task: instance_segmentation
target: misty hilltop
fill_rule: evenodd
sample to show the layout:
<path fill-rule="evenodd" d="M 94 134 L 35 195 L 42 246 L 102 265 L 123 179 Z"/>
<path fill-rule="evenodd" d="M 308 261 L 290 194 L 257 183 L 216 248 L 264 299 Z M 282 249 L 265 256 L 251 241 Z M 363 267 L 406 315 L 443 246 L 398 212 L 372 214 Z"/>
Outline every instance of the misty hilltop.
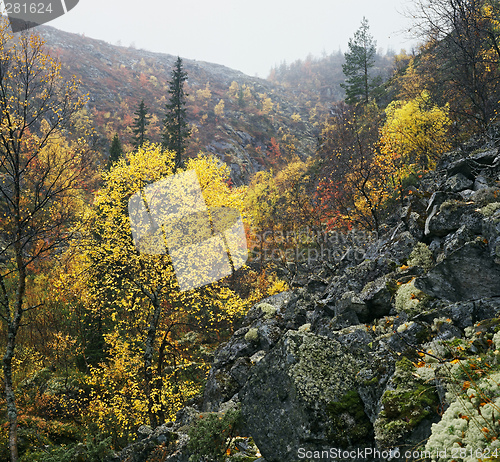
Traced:
<path fill-rule="evenodd" d="M 304 158 L 313 154 L 319 129 L 319 124 L 336 95 L 318 93 L 316 99 L 306 104 L 291 90 L 282 85 L 247 75 L 221 65 L 186 59 L 182 61 L 189 78 L 185 87 L 187 95 L 187 118 L 193 129 L 187 155 L 194 155 L 201 151 L 212 153 L 231 166 L 233 181 L 238 184 L 246 182 L 253 173 L 270 166 L 268 151 L 272 139 L 288 147 L 286 155 Z M 103 152 L 108 149 L 113 136 L 116 132 L 125 146 L 131 141 L 134 112 L 143 99 L 152 117 L 148 134 L 149 141 L 159 142 L 162 121 L 168 99 L 168 84 L 176 56 L 114 45 L 105 42 L 43 26 L 37 29 L 51 51 L 62 62 L 62 73 L 67 77 L 74 75 L 82 81 L 81 90 L 90 96 L 86 110 L 98 132 Z"/>
<path fill-rule="evenodd" d="M 254 172 L 273 166 L 277 161 L 270 158 L 273 145 L 279 144 L 282 164 L 297 156 L 303 159 L 314 154 L 321 125 L 329 114 L 332 103 L 341 99 L 344 94 L 340 85 L 344 79 L 342 71 L 343 56 L 340 52 L 318 59 L 309 56 L 305 61 L 299 60 L 288 65 L 284 63 L 270 71 L 269 80 L 253 77 L 221 65 L 196 60 L 182 59 L 189 78 L 185 88 L 187 95 L 187 117 L 194 130 L 188 148 L 188 155 L 195 155 L 200 151 L 212 153 L 231 167 L 233 183 L 245 184 Z M 143 99 L 151 117 L 148 135 L 149 141 L 160 142 L 162 122 L 168 97 L 168 83 L 177 56 L 115 45 L 83 36 L 62 31 L 49 26 L 40 26 L 36 31 L 41 34 L 52 54 L 61 60 L 63 77 L 75 76 L 82 81 L 81 90 L 90 96 L 86 109 L 99 135 L 101 150 L 106 156 L 115 132 L 126 147 L 131 142 L 134 113 Z M 376 72 L 386 75 L 391 63 L 390 58 L 378 56 Z"/>

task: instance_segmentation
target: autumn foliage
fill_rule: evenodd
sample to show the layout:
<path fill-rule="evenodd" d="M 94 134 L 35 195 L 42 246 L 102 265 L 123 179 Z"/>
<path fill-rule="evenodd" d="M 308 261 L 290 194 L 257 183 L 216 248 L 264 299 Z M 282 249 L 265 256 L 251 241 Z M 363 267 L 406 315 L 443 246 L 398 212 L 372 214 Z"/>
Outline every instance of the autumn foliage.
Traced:
<path fill-rule="evenodd" d="M 158 143 L 162 136 L 162 110 L 167 100 L 168 82 L 156 77 L 153 61 L 144 58 L 134 70 L 119 66 L 104 81 L 112 93 L 122 80 L 134 82 L 137 95 L 90 108 L 75 79 L 62 80 L 60 64 L 46 53 L 40 37 L 26 34 L 14 41 L 4 28 L 0 32 L 0 306 L 3 361 L 0 408 L 9 410 L 0 414 L 0 459 L 29 461 L 43 455 L 71 454 L 79 441 L 95 453 L 121 449 L 135 439 L 138 427 L 145 424 L 155 427 L 169 421 L 190 400 L 199 401 L 214 350 L 239 327 L 241 319 L 256 301 L 287 289 L 303 271 L 315 271 L 301 262 L 295 252 L 316 246 L 309 234 L 360 229 L 384 232 L 384 220 L 404 202 L 421 175 L 437 166 L 441 155 L 477 129 L 496 141 L 500 91 L 500 10 L 496 1 L 417 1 L 419 25 L 424 43 L 418 51 L 394 55 L 389 73 L 389 57 L 378 56 L 370 39 L 367 64 L 383 71 L 384 83 L 375 75 L 364 73 L 364 91 L 358 90 L 345 102 L 337 84 L 344 57 L 338 54 L 319 60 L 311 58 L 272 70 L 271 80 L 294 92 L 293 104 L 281 108 L 277 88 L 247 81 L 206 82 L 200 72 L 192 82 L 182 71 L 186 114 L 177 153 Z M 182 291 L 170 252 L 140 253 L 134 239 L 129 204 L 132 196 L 143 198 L 151 185 L 187 172 L 195 172 L 207 210 L 206 230 L 215 235 L 215 210 L 233 210 L 242 216 L 251 255 L 248 265 L 213 283 Z M 218 130 L 231 123 L 240 148 L 235 168 L 236 154 L 227 150 L 224 159 L 201 152 L 218 138 Z M 144 95 L 142 133 L 134 132 L 134 111 Z M 318 142 L 315 155 L 307 156 L 302 143 L 305 136 Z M 92 149 L 94 124 L 103 133 L 99 153 Z M 245 186 L 234 187 L 250 177 L 250 162 L 262 166 Z M 462 391 L 477 387 L 466 370 Z M 114 138 L 111 159 L 105 150 Z M 147 89 L 139 98 L 139 85 Z"/>

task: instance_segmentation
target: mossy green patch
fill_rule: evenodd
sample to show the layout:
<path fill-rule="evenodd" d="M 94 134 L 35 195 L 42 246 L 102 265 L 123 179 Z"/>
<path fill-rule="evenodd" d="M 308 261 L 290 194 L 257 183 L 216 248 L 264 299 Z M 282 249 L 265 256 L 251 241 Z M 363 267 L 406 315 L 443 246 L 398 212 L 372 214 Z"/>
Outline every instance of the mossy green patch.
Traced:
<path fill-rule="evenodd" d="M 327 406 L 327 413 L 331 423 L 329 434 L 329 438 L 334 441 L 342 447 L 347 447 L 359 443 L 366 442 L 373 429 L 370 421 L 365 413 L 363 403 L 357 391 L 355 390 L 349 390 L 340 401 L 332 401 Z"/>
<path fill-rule="evenodd" d="M 457 210 L 461 207 L 466 206 L 466 202 L 451 199 L 442 203 L 440 207 L 440 212 L 449 211 L 453 211 Z"/>
<path fill-rule="evenodd" d="M 221 461 L 225 459 L 226 452 L 229 447 L 228 441 L 236 434 L 236 430 L 240 424 L 241 420 L 241 410 L 232 410 L 223 414 L 217 413 L 206 414 L 193 425 L 189 430 L 189 439 L 188 448 L 191 453 L 189 460 L 192 461 L 199 460 L 201 456 L 207 456 L 212 460 Z"/>
<path fill-rule="evenodd" d="M 244 338 L 249 342 L 257 342 L 258 338 L 259 338 L 258 329 L 256 328 L 250 328 L 247 333 L 246 333 Z"/>
<path fill-rule="evenodd" d="M 396 293 L 398 288 L 398 286 L 397 282 L 391 279 L 390 279 L 386 281 L 386 287 L 387 289 L 393 297 Z"/>
<path fill-rule="evenodd" d="M 364 381 L 363 384 L 364 387 L 368 387 L 376 385 L 380 379 L 376 376 L 371 379 L 367 380 Z"/>
<path fill-rule="evenodd" d="M 435 413 L 439 403 L 438 397 L 434 386 L 417 376 L 415 365 L 406 357 L 396 363 L 396 370 L 392 380 L 396 388 L 391 390 L 386 390 L 383 395 L 381 401 L 383 407 L 375 424 L 376 439 L 382 447 L 388 447 L 397 444 L 408 433 L 414 429 L 426 418 Z"/>

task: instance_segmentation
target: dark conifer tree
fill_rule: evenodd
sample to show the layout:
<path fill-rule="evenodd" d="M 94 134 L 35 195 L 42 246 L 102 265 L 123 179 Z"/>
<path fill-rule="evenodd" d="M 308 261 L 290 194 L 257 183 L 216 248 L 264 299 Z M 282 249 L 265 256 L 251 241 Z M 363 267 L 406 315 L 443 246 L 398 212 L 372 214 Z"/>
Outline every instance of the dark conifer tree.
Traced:
<path fill-rule="evenodd" d="M 349 39 L 348 45 L 349 51 L 344 54 L 346 63 L 342 65 L 343 72 L 346 78 L 345 83 L 340 85 L 344 88 L 346 94 L 346 102 L 349 104 L 362 103 L 367 104 L 369 100 L 372 90 L 378 82 L 370 77 L 370 69 L 375 65 L 376 47 L 376 43 L 369 32 L 369 27 L 367 19 L 363 18 L 360 28 L 355 33 L 353 38 Z"/>
<path fill-rule="evenodd" d="M 138 108 L 135 112 L 136 118 L 133 125 L 134 141 L 133 143 L 135 148 L 139 148 L 147 141 L 146 136 L 146 128 L 149 123 L 148 109 L 145 105 L 144 100 L 142 100 Z"/>
<path fill-rule="evenodd" d="M 108 168 L 109 168 L 117 161 L 121 158 L 123 154 L 123 150 L 118 134 L 115 134 L 110 148 L 110 153 L 108 161 Z"/>
<path fill-rule="evenodd" d="M 162 143 L 163 147 L 176 153 L 175 162 L 175 169 L 181 167 L 182 163 L 182 157 L 187 145 L 187 140 L 190 135 L 190 130 L 186 118 L 185 97 L 187 96 L 184 92 L 184 83 L 187 79 L 187 73 L 183 70 L 181 57 L 178 57 L 174 68 L 172 72 L 172 79 L 169 83 L 169 89 L 170 99 L 166 106 L 166 115 L 164 121 L 164 130 L 162 136 Z"/>

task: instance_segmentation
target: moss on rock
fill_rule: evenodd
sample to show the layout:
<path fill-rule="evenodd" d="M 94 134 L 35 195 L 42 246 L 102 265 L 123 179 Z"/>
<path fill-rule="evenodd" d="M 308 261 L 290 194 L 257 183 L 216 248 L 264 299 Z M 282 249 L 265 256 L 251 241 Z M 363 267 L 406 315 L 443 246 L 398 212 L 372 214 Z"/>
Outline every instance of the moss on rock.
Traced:
<path fill-rule="evenodd" d="M 258 340 L 259 336 L 258 329 L 256 328 L 250 328 L 247 333 L 246 333 L 244 338 L 249 342 L 255 342 Z"/>
<path fill-rule="evenodd" d="M 357 391 L 351 390 L 344 395 L 340 401 L 332 401 L 327 406 L 327 413 L 331 422 L 331 426 L 328 437 L 341 447 L 346 447 L 366 442 L 373 431 L 372 425 L 365 412 L 363 403 Z"/>
<path fill-rule="evenodd" d="M 263 302 L 259 304 L 255 307 L 259 308 L 264 315 L 264 319 L 269 319 L 273 318 L 276 314 L 277 310 L 274 306 L 268 303 Z"/>
<path fill-rule="evenodd" d="M 374 424 L 376 440 L 381 447 L 389 447 L 398 443 L 421 423 L 425 419 L 433 415 L 439 404 L 439 400 L 435 389 L 429 381 L 418 377 L 415 366 L 408 358 L 404 358 L 396 364 L 396 369 L 392 380 L 395 388 L 386 390 L 383 395 L 381 401 L 383 408 Z"/>

